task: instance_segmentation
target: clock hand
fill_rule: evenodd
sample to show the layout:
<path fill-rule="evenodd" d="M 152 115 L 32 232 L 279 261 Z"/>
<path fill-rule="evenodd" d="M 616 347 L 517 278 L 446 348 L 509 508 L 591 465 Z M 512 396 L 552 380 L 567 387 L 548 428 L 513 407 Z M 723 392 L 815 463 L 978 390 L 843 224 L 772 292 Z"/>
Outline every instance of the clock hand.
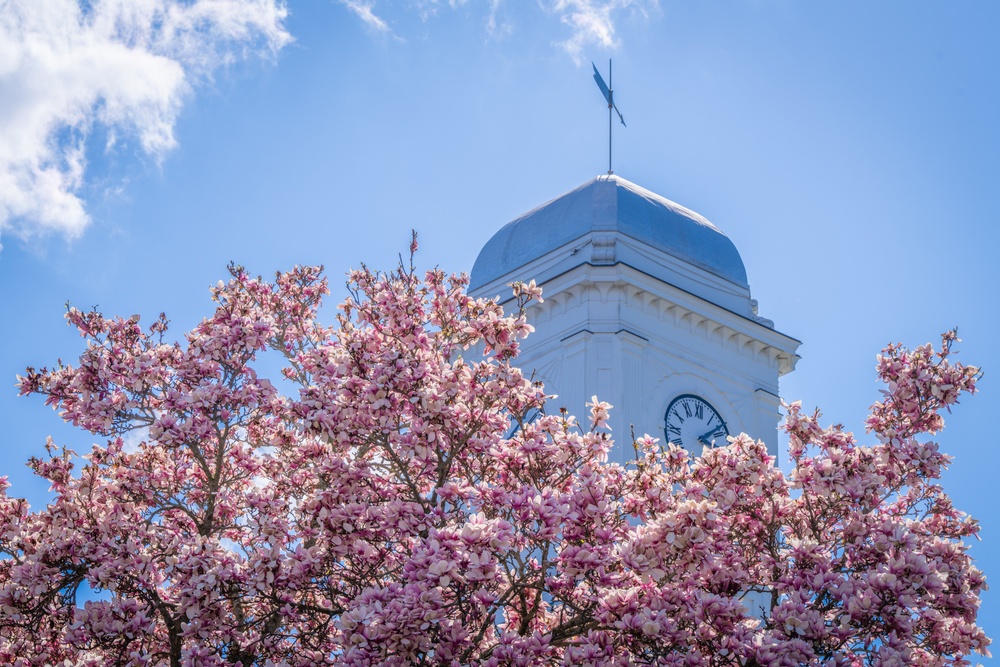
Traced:
<path fill-rule="evenodd" d="M 697 437 L 697 441 L 701 442 L 704 445 L 710 447 L 714 445 L 713 441 L 706 440 L 708 437 L 719 432 L 721 428 L 717 426 L 711 429 L 703 434 Z"/>

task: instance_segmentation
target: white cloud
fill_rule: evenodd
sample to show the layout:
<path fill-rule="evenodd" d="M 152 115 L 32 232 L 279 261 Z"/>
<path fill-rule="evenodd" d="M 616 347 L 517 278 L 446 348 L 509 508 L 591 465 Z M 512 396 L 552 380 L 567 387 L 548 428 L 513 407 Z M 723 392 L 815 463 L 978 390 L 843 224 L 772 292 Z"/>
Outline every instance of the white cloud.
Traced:
<path fill-rule="evenodd" d="M 374 13 L 374 0 L 340 0 L 342 4 L 352 11 L 356 15 L 369 27 L 378 32 L 387 33 L 391 33 L 389 26 L 385 21 Z"/>
<path fill-rule="evenodd" d="M 614 35 L 614 27 L 611 17 L 612 10 L 617 8 L 618 2 L 594 2 L 590 0 L 556 0 L 551 9 L 560 16 L 562 22 L 570 26 L 572 30 L 572 37 L 561 44 L 575 58 L 586 44 L 591 43 L 601 47 L 608 48 L 616 46 Z"/>
<path fill-rule="evenodd" d="M 486 20 L 486 24 L 487 34 L 492 38 L 504 38 L 512 32 L 512 28 L 511 24 L 505 21 L 498 21 L 502 0 L 489 0 L 489 14 Z"/>
<path fill-rule="evenodd" d="M 618 46 L 615 36 L 615 16 L 625 10 L 636 11 L 646 15 L 648 8 L 652 9 L 658 6 L 657 0 L 554 0 L 550 4 L 551 11 L 558 15 L 563 23 L 569 26 L 572 32 L 571 37 L 560 44 L 577 63 L 583 61 L 582 52 L 588 46 L 595 46 L 603 48 L 613 48 Z"/>
<path fill-rule="evenodd" d="M 98 125 L 106 132 L 109 149 L 120 139 L 135 138 L 143 151 L 157 160 L 176 145 L 173 129 L 179 110 L 194 86 L 209 79 L 217 68 L 256 54 L 274 54 L 291 39 L 283 24 L 287 13 L 282 0 L 6 0 L 0 13 L 0 153 L 0 231 L 26 237 L 57 231 L 71 237 L 79 235 L 90 221 L 80 194 L 86 179 L 86 139 Z"/>
<path fill-rule="evenodd" d="M 615 35 L 615 21 L 624 12 L 637 13 L 644 16 L 658 7 L 658 0 L 538 0 L 536 7 L 540 7 L 543 12 L 555 17 L 570 29 L 570 37 L 558 44 L 578 63 L 585 61 L 582 54 L 587 47 L 614 48 L 619 46 Z M 469 0 L 414 0 L 406 3 L 383 1 L 380 6 L 387 9 L 377 12 L 378 0 L 338 0 L 368 26 L 378 32 L 392 34 L 389 24 L 382 16 L 391 9 L 397 12 L 402 5 L 417 10 L 424 21 L 432 18 L 445 3 L 452 10 L 467 6 Z M 497 20 L 505 0 L 484 0 L 483 4 L 488 10 L 484 22 L 489 37 L 507 37 L 513 30 L 512 23 Z M 532 3 L 517 3 L 518 10 L 530 7 Z"/>
<path fill-rule="evenodd" d="M 142 443 L 151 441 L 148 427 L 141 427 L 128 432 L 122 437 L 122 451 L 127 454 L 132 454 L 138 452 Z"/>

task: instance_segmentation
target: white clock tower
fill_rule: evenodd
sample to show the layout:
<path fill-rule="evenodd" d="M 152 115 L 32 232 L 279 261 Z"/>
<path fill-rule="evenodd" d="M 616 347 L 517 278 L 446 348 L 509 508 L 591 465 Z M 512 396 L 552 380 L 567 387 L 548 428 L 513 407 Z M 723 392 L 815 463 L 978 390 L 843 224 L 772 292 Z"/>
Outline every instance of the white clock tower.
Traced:
<path fill-rule="evenodd" d="M 630 424 L 638 435 L 645 433 L 695 450 L 741 431 L 765 442 L 771 454 L 777 454 L 778 378 L 796 366 L 798 341 L 775 330 L 772 322 L 757 315 L 756 302 L 751 297 L 744 266 L 735 246 L 718 228 L 698 214 L 613 174 L 599 177 L 527 213 L 501 228 L 482 249 L 471 272 L 470 292 L 477 296 L 510 296 L 509 282 L 534 279 L 543 289 L 544 304 L 531 304 L 528 318 L 537 331 L 524 342 L 519 360 L 522 368 L 544 382 L 548 393 L 558 394 L 549 409 L 568 408 L 571 414 L 585 415 L 585 404 L 594 394 L 613 405 L 610 424 L 617 442 L 628 442 Z M 617 447 L 611 458 L 625 464 L 632 456 L 631 447 Z"/>

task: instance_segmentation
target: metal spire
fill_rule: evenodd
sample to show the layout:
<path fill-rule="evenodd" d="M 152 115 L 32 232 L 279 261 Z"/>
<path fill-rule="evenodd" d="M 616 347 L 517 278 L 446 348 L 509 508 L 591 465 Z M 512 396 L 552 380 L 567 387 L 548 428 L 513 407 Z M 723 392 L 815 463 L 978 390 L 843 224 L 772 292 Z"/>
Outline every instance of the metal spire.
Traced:
<path fill-rule="evenodd" d="M 612 66 L 611 59 L 609 59 L 609 76 L 608 80 L 609 84 L 605 84 L 603 79 L 593 62 L 594 78 L 598 86 L 605 98 L 608 104 L 609 118 L 609 162 L 608 175 L 613 174 L 612 165 L 612 133 L 613 119 L 612 110 L 617 113 L 622 125 L 627 127 L 622 115 L 615 105 L 613 95 L 613 88 L 609 85 L 612 81 Z"/>

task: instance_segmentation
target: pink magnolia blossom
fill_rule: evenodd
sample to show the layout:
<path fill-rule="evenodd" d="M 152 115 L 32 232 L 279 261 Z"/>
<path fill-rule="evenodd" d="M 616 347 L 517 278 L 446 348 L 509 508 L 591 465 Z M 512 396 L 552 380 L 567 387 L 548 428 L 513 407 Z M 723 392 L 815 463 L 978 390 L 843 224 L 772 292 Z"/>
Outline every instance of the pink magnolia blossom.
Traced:
<path fill-rule="evenodd" d="M 975 620 L 984 578 L 971 562 L 963 540 L 977 533 L 977 523 L 956 510 L 937 482 L 949 459 L 925 438 L 943 427 L 943 411 L 974 390 L 979 371 L 948 358 L 956 336 L 947 333 L 940 349 L 889 346 L 878 359 L 878 374 L 888 388 L 866 424 L 879 443 L 866 447 L 793 404 L 787 406 L 792 473 L 783 476 L 762 444 L 742 435 L 698 458 L 647 436 L 634 441 L 634 465 L 609 464 L 608 404 L 593 397 L 587 429 L 566 414 L 527 418 L 543 406 L 547 395 L 515 366 L 520 340 L 531 331 L 523 306 L 541 295 L 534 283 L 513 286 L 520 312 L 509 317 L 496 302 L 468 297 L 465 278 L 434 271 L 418 277 L 411 266 L 384 275 L 364 268 L 349 275 L 350 293 L 330 327 L 318 317 L 327 286 L 319 268 L 298 268 L 266 282 L 232 266 L 230 280 L 212 289 L 216 310 L 178 343 L 168 342 L 164 315 L 143 329 L 138 316 L 116 318 L 70 309 L 66 317 L 87 341 L 78 364 L 28 370 L 18 383 L 23 394 L 40 394 L 65 420 L 107 440 L 81 455 L 48 442 L 46 455 L 31 460 L 33 471 L 51 483 L 52 501 L 39 511 L 8 495 L 6 480 L 0 481 L 0 663 L 15 665 L 287 665 L 667 665 L 756 666 L 965 665 L 970 654 L 988 655 L 988 640 Z M 277 352 L 286 361 L 281 378 L 258 376 L 264 355 Z M 128 434 L 140 435 L 138 446 L 124 445 Z"/>

